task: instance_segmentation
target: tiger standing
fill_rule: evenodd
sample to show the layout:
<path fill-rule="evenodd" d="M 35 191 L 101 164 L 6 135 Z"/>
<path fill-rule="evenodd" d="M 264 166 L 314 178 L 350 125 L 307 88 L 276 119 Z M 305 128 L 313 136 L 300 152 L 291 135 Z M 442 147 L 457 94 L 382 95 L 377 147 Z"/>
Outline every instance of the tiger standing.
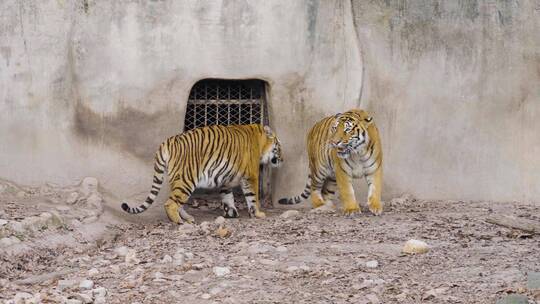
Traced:
<path fill-rule="evenodd" d="M 247 201 L 249 215 L 264 219 L 265 215 L 260 209 L 259 198 L 259 164 L 269 164 L 274 167 L 278 167 L 282 161 L 280 142 L 276 135 L 269 127 L 256 124 L 249 125 L 233 125 L 227 126 L 215 125 L 197 128 L 169 138 L 160 145 L 155 157 L 153 184 L 150 193 L 143 204 L 138 207 L 131 207 L 124 202 L 121 207 L 124 211 L 133 214 L 145 211 L 154 201 L 163 183 L 164 172 L 167 171 L 171 192 L 169 197 L 165 204 L 165 208 L 168 218 L 173 222 L 179 224 L 184 220 L 192 222 L 194 218 L 182 208 L 196 188 L 220 188 L 221 197 L 224 203 L 225 216 L 232 217 L 238 217 L 238 212 L 235 206 L 231 188 L 240 185 Z"/>
<path fill-rule="evenodd" d="M 311 195 L 312 204 L 314 208 L 320 207 L 335 194 L 336 184 L 345 215 L 361 211 L 359 205 L 356 201 L 352 184 L 352 178 L 365 177 L 368 185 L 368 208 L 374 215 L 381 215 L 383 208 L 381 201 L 382 179 L 382 154 L 381 143 L 378 130 L 371 116 L 364 110 L 354 109 L 344 113 L 325 118 L 315 124 L 308 133 L 307 144 L 310 174 L 305 188 L 302 194 L 298 196 L 279 200 L 279 204 L 297 204 Z"/>

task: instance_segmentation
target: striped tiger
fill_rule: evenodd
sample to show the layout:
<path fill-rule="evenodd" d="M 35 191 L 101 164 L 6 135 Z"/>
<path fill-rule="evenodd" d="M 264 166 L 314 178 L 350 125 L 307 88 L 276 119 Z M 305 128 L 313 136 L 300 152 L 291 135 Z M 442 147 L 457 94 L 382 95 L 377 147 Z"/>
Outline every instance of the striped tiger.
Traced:
<path fill-rule="evenodd" d="M 315 124 L 308 134 L 307 143 L 310 173 L 304 191 L 300 195 L 290 198 L 279 199 L 279 204 L 297 204 L 311 195 L 312 204 L 314 208 L 320 207 L 336 193 L 336 184 L 345 214 L 360 212 L 360 205 L 356 202 L 352 183 L 353 178 L 365 177 L 368 185 L 368 207 L 373 214 L 380 215 L 383 209 L 381 201 L 382 179 L 382 154 L 381 143 L 378 130 L 372 118 L 366 111 L 354 109 L 344 113 L 325 118 Z"/>
<path fill-rule="evenodd" d="M 195 219 L 182 208 L 196 188 L 220 188 L 225 217 L 238 217 L 238 212 L 235 206 L 231 188 L 240 185 L 247 201 L 249 215 L 264 219 L 265 215 L 260 209 L 259 200 L 259 164 L 269 164 L 274 167 L 278 167 L 282 161 L 280 141 L 270 127 L 257 124 L 249 125 L 233 125 L 227 126 L 215 125 L 197 128 L 169 138 L 160 145 L 155 157 L 153 184 L 150 193 L 143 204 L 138 207 L 130 207 L 126 202 L 121 205 L 123 210 L 132 214 L 140 213 L 146 210 L 154 201 L 163 183 L 163 175 L 166 170 L 171 190 L 170 195 L 164 206 L 168 217 L 172 222 L 179 224 L 184 220 L 191 222 Z"/>

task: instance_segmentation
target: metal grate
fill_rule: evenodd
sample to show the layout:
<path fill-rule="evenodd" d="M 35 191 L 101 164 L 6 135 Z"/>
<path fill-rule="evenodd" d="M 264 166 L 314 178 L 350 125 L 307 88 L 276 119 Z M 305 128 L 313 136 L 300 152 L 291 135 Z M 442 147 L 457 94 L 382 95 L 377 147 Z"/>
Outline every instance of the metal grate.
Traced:
<path fill-rule="evenodd" d="M 241 80 L 205 79 L 196 83 L 191 89 L 187 105 L 184 127 L 184 131 L 204 126 L 218 124 L 222 125 L 241 124 L 261 123 L 265 125 L 269 124 L 266 105 L 266 85 L 264 81 L 255 79 Z M 259 190 L 261 194 L 261 205 L 264 207 L 272 207 L 271 188 L 271 172 L 269 166 L 261 166 L 260 171 Z M 195 192 L 193 198 L 196 200 L 209 201 L 213 201 L 211 192 L 200 189 Z M 240 189 L 234 189 L 235 196 L 241 195 Z M 240 208 L 243 203 L 236 205 Z"/>
<path fill-rule="evenodd" d="M 186 112 L 184 128 L 185 131 L 204 126 L 218 124 L 222 125 L 259 123 L 268 124 L 268 121 L 265 115 L 265 85 L 263 81 L 259 80 L 234 80 L 206 79 L 198 82 L 194 85 L 190 92 Z"/>

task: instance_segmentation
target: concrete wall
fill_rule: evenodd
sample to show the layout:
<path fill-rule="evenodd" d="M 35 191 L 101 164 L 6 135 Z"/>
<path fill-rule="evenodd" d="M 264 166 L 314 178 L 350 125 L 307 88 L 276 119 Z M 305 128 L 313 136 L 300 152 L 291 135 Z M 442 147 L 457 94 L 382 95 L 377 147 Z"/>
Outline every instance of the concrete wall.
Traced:
<path fill-rule="evenodd" d="M 540 0 L 509 1 L 505 0 L 444 1 L 440 0 L 404 0 L 398 1 L 354 1 L 353 8 L 355 23 L 362 46 L 366 72 L 361 105 L 375 112 L 384 138 L 386 185 L 395 193 L 408 192 L 420 197 L 499 201 L 520 200 L 540 202 L 540 91 Z"/>
<path fill-rule="evenodd" d="M 362 79 L 362 66 L 349 1 L 267 1 L 263 0 L 225 1 L 58 1 L 27 1 L 8 0 L 0 2 L 0 65 L 1 69 L 0 122 L 0 176 L 24 183 L 37 183 L 48 181 L 67 183 L 85 176 L 96 176 L 105 188 L 121 197 L 148 192 L 151 180 L 153 155 L 162 139 L 182 131 L 186 103 L 191 86 L 202 78 L 259 78 L 269 82 L 269 119 L 284 143 L 287 164 L 276 176 L 277 196 L 286 191 L 290 193 L 300 190 L 308 173 L 304 153 L 304 138 L 309 126 L 322 117 L 357 105 Z"/>
<path fill-rule="evenodd" d="M 540 144 L 538 115 L 540 111 L 540 4 L 538 0 L 508 1 L 479 0 L 463 1 L 355 1 L 279 0 L 196 1 L 6 0 L 0 2 L 0 177 L 31 184 L 44 182 L 71 183 L 85 176 L 96 176 L 105 188 L 122 198 L 147 192 L 151 178 L 153 153 L 161 140 L 182 130 L 185 107 L 190 88 L 197 80 L 208 77 L 229 78 L 261 78 L 270 84 L 269 106 L 271 123 L 281 137 L 285 148 L 286 165 L 275 174 L 275 197 L 298 192 L 302 188 L 307 170 L 304 141 L 306 131 L 320 117 L 360 105 L 372 111 L 382 132 L 385 161 L 385 198 L 407 192 L 423 198 L 514 200 L 540 200 Z"/>

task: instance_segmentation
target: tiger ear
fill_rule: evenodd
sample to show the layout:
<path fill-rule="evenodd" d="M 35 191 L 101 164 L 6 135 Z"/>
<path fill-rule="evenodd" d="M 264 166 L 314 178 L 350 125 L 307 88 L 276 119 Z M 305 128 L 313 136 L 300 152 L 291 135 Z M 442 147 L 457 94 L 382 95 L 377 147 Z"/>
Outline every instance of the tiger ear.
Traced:
<path fill-rule="evenodd" d="M 273 135 L 273 131 L 272 130 L 268 125 L 264 125 L 263 130 L 265 131 L 266 135 L 270 137 L 271 136 Z"/>
<path fill-rule="evenodd" d="M 371 116 L 367 116 L 364 120 L 368 125 L 372 123 L 373 119 Z"/>

